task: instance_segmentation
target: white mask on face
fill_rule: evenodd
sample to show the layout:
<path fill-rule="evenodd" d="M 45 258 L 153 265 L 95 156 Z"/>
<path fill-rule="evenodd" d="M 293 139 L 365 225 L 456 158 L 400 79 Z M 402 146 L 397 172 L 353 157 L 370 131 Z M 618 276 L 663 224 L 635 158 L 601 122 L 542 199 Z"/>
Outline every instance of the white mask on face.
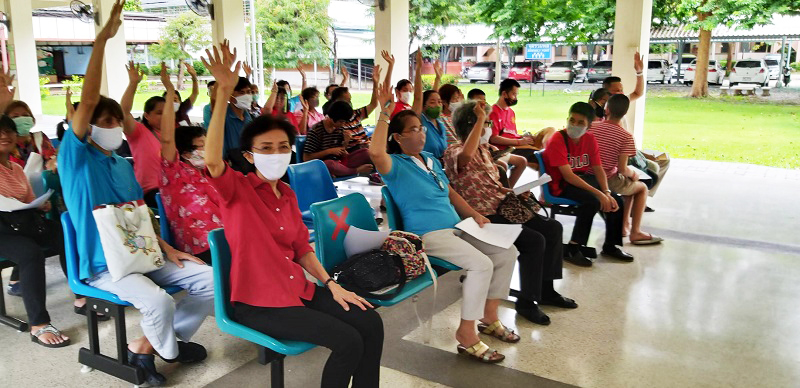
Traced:
<path fill-rule="evenodd" d="M 204 169 L 206 165 L 205 162 L 205 153 L 204 149 L 196 149 L 189 154 L 189 157 L 185 159 L 196 168 L 199 169 Z"/>
<path fill-rule="evenodd" d="M 123 139 L 122 135 L 123 131 L 122 127 L 108 128 L 99 127 L 91 124 L 92 131 L 90 136 L 95 143 L 106 151 L 114 151 L 122 145 Z"/>
<path fill-rule="evenodd" d="M 412 92 L 402 92 L 400 96 L 400 101 L 406 104 L 410 104 L 412 96 Z"/>
<path fill-rule="evenodd" d="M 252 95 L 250 94 L 245 94 L 234 98 L 236 101 L 235 105 L 237 108 L 246 110 L 251 108 L 252 102 Z"/>
<path fill-rule="evenodd" d="M 250 153 L 253 157 L 256 168 L 267 180 L 274 181 L 279 179 L 284 176 L 291 161 L 291 153 L 267 154 Z"/>
<path fill-rule="evenodd" d="M 181 104 L 177 102 L 174 102 L 173 105 L 174 108 L 174 112 L 178 112 L 179 109 Z"/>
<path fill-rule="evenodd" d="M 451 114 L 453 113 L 465 103 L 463 101 L 459 101 L 457 102 L 453 102 L 449 104 L 449 110 L 451 113 Z"/>
<path fill-rule="evenodd" d="M 584 135 L 588 130 L 588 127 L 580 126 L 575 126 L 567 124 L 566 131 L 569 137 L 573 139 L 577 139 Z"/>
<path fill-rule="evenodd" d="M 492 131 L 490 127 L 486 126 L 488 127 L 484 127 L 484 131 L 482 135 L 480 140 L 480 144 L 488 144 L 490 139 L 492 135 Z"/>

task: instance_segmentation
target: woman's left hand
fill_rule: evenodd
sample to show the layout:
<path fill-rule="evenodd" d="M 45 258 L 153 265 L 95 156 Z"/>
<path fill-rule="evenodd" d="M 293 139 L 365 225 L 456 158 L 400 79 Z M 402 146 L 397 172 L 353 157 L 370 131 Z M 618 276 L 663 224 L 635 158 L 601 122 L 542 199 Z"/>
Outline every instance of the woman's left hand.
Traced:
<path fill-rule="evenodd" d="M 374 308 L 368 301 L 354 293 L 346 290 L 337 283 L 331 282 L 329 288 L 335 301 L 341 305 L 346 312 L 350 310 L 349 304 L 356 305 L 366 312 L 367 307 Z"/>
<path fill-rule="evenodd" d="M 52 209 L 52 205 L 51 202 L 47 201 L 40 207 L 39 206 L 39 210 L 46 213 L 50 211 Z"/>
<path fill-rule="evenodd" d="M 202 260 L 188 253 L 183 252 L 173 248 L 166 252 L 167 259 L 176 264 L 180 268 L 184 267 L 182 261 L 189 261 L 203 265 L 207 265 Z"/>
<path fill-rule="evenodd" d="M 477 214 L 476 215 L 472 217 L 481 228 L 486 224 L 491 223 L 491 221 L 483 215 Z"/>

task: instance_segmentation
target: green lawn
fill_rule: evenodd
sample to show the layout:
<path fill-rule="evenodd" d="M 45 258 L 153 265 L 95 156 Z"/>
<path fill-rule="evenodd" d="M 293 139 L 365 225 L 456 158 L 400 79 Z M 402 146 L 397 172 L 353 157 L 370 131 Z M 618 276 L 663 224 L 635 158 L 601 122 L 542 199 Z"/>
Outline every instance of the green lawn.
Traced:
<path fill-rule="evenodd" d="M 645 120 L 644 148 L 668 151 L 672 157 L 694 159 L 740 162 L 787 168 L 800 168 L 800 105 L 770 105 L 750 102 L 742 97 L 691 99 L 675 94 L 653 94 L 647 100 L 647 114 Z M 571 94 L 548 89 L 543 97 L 540 89 L 530 96 L 525 84 L 515 108 L 519 130 L 534 131 L 547 126 L 559 127 L 564 125 L 569 107 L 574 102 L 587 100 L 588 92 L 576 92 Z M 43 101 L 44 114 L 64 115 L 64 96 L 48 96 Z M 371 94 L 352 92 L 354 106 L 362 106 L 368 103 Z M 161 92 L 138 94 L 135 100 L 134 109 L 141 109 L 146 99 Z M 489 101 L 495 102 L 497 95 L 494 85 L 483 85 L 477 86 L 485 91 Z M 209 103 L 204 89 L 198 98 L 197 107 Z M 460 85 L 465 94 L 475 85 Z M 375 121 L 374 113 L 366 122 L 372 125 Z"/>

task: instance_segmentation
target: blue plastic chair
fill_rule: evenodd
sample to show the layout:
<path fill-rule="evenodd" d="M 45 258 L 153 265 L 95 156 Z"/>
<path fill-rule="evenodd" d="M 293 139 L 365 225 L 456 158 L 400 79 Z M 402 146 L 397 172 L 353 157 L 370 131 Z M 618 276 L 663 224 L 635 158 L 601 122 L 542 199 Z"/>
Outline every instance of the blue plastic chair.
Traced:
<path fill-rule="evenodd" d="M 313 228 L 313 217 L 312 219 L 310 208 L 313 203 L 333 199 L 338 197 L 335 186 L 326 166 L 321 160 L 311 160 L 311 161 L 290 165 L 288 169 L 288 174 L 291 186 L 297 197 L 298 203 L 304 222 L 309 228 Z"/>
<path fill-rule="evenodd" d="M 3 284 L 1 277 L 0 280 L 0 291 L 3 295 L 0 295 L 0 323 L 4 324 L 17 330 L 21 332 L 26 331 L 28 327 L 27 323 L 21 320 L 7 315 L 5 304 L 5 288 Z M 0 258 L 0 270 L 10 267 L 14 266 L 14 263 L 5 259 Z"/>
<path fill-rule="evenodd" d="M 382 197 L 384 200 L 388 221 L 389 228 L 392 230 L 404 230 L 402 217 L 398 208 L 392 197 L 392 196 L 387 186 L 383 186 L 381 190 Z M 443 259 L 437 257 L 429 256 L 429 260 L 432 265 L 446 269 L 446 270 L 455 271 L 461 270 L 462 268 Z"/>
<path fill-rule="evenodd" d="M 86 297 L 89 344 L 90 348 L 80 348 L 78 362 L 84 365 L 82 371 L 89 371 L 96 369 L 136 385 L 144 384 L 144 371 L 128 364 L 127 355 L 127 339 L 124 308 L 132 304 L 121 300 L 114 294 L 90 286 L 81 281 L 78 267 L 79 257 L 77 247 L 76 232 L 71 221 L 69 212 L 64 212 L 61 217 L 64 234 L 68 284 L 74 293 Z M 98 326 L 97 313 L 101 313 L 114 318 L 116 331 L 116 341 L 117 359 L 111 358 L 100 353 L 100 344 Z M 171 295 L 183 290 L 178 287 L 164 287 L 165 291 Z"/>
<path fill-rule="evenodd" d="M 169 222 L 162 200 L 160 193 L 156 193 L 155 198 L 157 205 L 157 213 L 159 217 L 160 233 L 161 238 L 170 245 L 174 247 L 174 241 Z"/>
<path fill-rule="evenodd" d="M 279 340 L 243 325 L 233 320 L 233 308 L 230 302 L 230 281 L 231 253 L 229 245 L 225 237 L 223 229 L 215 229 L 209 233 L 208 237 L 212 258 L 214 264 L 213 268 L 215 291 L 215 314 L 217 324 L 221 331 L 258 345 L 259 351 L 259 361 L 262 365 L 271 364 L 271 387 L 284 387 L 284 359 L 286 355 L 297 355 L 312 349 L 315 345 L 303 342 L 284 340 Z"/>
<path fill-rule="evenodd" d="M 364 196 L 359 193 L 353 193 L 342 197 L 312 204 L 311 209 L 317 234 L 316 250 L 318 258 L 326 270 L 331 271 L 334 267 L 347 259 L 343 244 L 346 233 L 332 218 L 331 213 L 341 217 L 346 208 L 348 213 L 344 221 L 347 225 L 366 230 L 378 231 L 378 226 L 373 216 L 371 207 Z M 430 275 L 426 274 L 407 282 L 399 294 L 389 300 L 379 300 L 367 298 L 373 305 L 386 306 L 391 306 L 415 295 L 434 283 Z"/>
<path fill-rule="evenodd" d="M 60 144 L 61 141 L 57 138 L 54 138 L 50 139 L 51 144 L 53 147 L 53 148 L 57 150 L 59 148 Z"/>
<path fill-rule="evenodd" d="M 304 147 L 306 140 L 306 135 L 297 135 L 295 138 L 295 147 L 296 159 L 296 163 L 302 163 L 304 159 Z"/>
<path fill-rule="evenodd" d="M 545 202 L 551 204 L 551 210 L 552 216 L 554 219 L 556 214 L 575 215 L 579 203 L 573 200 L 565 198 L 554 196 L 549 189 L 550 183 L 548 183 L 541 186 L 542 188 L 543 198 Z M 546 173 L 545 166 L 542 155 L 543 150 L 535 152 L 535 154 L 539 167 L 539 172 L 540 176 Z"/>

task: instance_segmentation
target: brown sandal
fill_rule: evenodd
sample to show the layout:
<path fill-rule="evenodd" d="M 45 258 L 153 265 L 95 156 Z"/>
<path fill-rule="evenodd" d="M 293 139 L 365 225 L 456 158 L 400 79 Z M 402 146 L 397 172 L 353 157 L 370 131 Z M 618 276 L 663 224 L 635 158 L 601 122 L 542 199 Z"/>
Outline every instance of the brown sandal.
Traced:
<path fill-rule="evenodd" d="M 480 341 L 478 343 L 468 348 L 463 345 L 458 344 L 457 348 L 459 355 L 465 355 L 480 362 L 493 364 L 494 363 L 498 363 L 504 360 L 505 356 L 494 349 L 489 348 L 486 344 Z"/>
<path fill-rule="evenodd" d="M 516 334 L 513 330 L 507 328 L 498 320 L 491 324 L 491 325 L 481 322 L 478 323 L 478 329 L 481 333 L 485 334 L 490 335 L 504 342 L 511 343 L 516 343 L 520 341 L 520 336 Z M 498 329 L 502 329 L 502 333 L 497 333 Z"/>

